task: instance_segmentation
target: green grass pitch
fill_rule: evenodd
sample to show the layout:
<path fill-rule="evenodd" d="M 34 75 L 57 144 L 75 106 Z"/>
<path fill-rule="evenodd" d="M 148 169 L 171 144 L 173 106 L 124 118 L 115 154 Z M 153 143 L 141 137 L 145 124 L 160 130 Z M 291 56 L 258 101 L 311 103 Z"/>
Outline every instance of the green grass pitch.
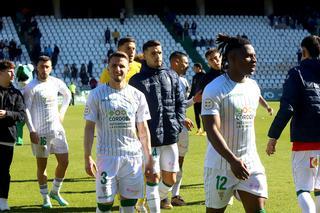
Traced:
<path fill-rule="evenodd" d="M 267 141 L 267 132 L 270 124 L 274 116 L 269 116 L 263 108 L 259 107 L 256 118 L 256 141 L 261 160 L 265 167 L 268 180 L 269 198 L 266 204 L 266 208 L 267 212 L 287 212 L 289 213 L 300 212 L 296 199 L 291 169 L 291 147 L 289 142 L 288 127 L 284 131 L 278 143 L 276 155 L 269 157 L 265 154 L 265 150 Z M 70 161 L 65 181 L 62 188 L 61 193 L 66 200 L 70 202 L 70 207 L 59 207 L 57 203 L 53 201 L 53 209 L 46 212 L 95 212 L 95 186 L 94 179 L 88 177 L 85 172 L 84 168 L 83 153 L 83 141 L 84 123 L 83 114 L 84 106 L 73 106 L 68 109 L 64 123 L 68 140 L 70 152 Z M 15 147 L 14 159 L 11 168 L 11 175 L 12 179 L 9 197 L 9 204 L 13 212 L 42 212 L 41 208 L 42 200 L 36 179 L 36 162 L 31 152 L 29 136 L 26 127 L 24 136 L 25 144 L 20 147 Z M 182 207 L 176 207 L 172 210 L 168 210 L 163 212 L 205 212 L 203 180 L 203 166 L 206 147 L 205 136 L 195 136 L 195 129 L 190 134 L 190 144 L 189 151 L 185 157 L 183 179 L 181 194 L 189 205 Z M 48 162 L 48 177 L 50 181 L 48 184 L 50 189 L 52 185 L 52 180 L 56 163 L 55 157 L 51 155 Z M 241 203 L 235 200 L 233 205 L 228 207 L 226 212 L 240 213 L 244 211 Z M 270 103 L 276 112 L 279 104 L 275 102 Z M 193 110 L 191 107 L 188 111 L 188 117 L 193 118 Z M 115 201 L 113 210 L 118 210 L 118 201 Z"/>

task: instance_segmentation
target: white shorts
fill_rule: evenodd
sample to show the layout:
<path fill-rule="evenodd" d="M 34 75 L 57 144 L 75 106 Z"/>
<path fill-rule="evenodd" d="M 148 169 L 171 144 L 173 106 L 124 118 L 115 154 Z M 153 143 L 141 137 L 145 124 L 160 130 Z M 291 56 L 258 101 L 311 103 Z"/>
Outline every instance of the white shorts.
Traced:
<path fill-rule="evenodd" d="M 204 184 L 206 199 L 205 203 L 207 208 L 212 208 L 219 209 L 223 208 L 228 205 L 235 191 L 238 190 L 244 191 L 257 196 L 266 198 L 268 197 L 266 175 L 263 173 L 252 173 L 248 179 L 244 181 L 237 179 L 234 175 L 231 170 L 222 170 L 210 168 L 204 168 Z"/>
<path fill-rule="evenodd" d="M 179 157 L 184 157 L 186 154 L 188 150 L 189 144 L 189 138 L 188 131 L 182 131 L 179 135 L 179 140 L 177 144 L 178 145 Z"/>
<path fill-rule="evenodd" d="M 96 198 L 98 203 L 105 203 L 112 202 L 116 194 L 119 193 L 123 197 L 129 199 L 134 199 L 143 198 L 144 186 L 144 178 L 142 168 L 142 157 L 127 157 L 129 156 L 114 157 L 102 156 L 97 158 L 96 188 Z"/>
<path fill-rule="evenodd" d="M 57 131 L 53 134 L 43 135 L 39 135 L 39 144 L 33 144 L 32 142 L 32 151 L 34 156 L 41 158 L 46 158 L 51 154 L 61 154 L 68 153 L 68 146 L 66 138 L 65 133 L 64 131 Z"/>
<path fill-rule="evenodd" d="M 176 172 L 180 171 L 179 166 L 178 158 L 179 156 L 177 143 L 174 143 L 174 144 L 156 147 L 152 147 L 152 153 L 154 164 L 153 172 L 156 173 L 160 173 L 161 169 L 162 170 L 169 172 Z"/>
<path fill-rule="evenodd" d="M 297 192 L 301 190 L 308 191 L 313 191 L 316 187 L 316 189 L 320 189 L 320 183 L 319 164 L 319 160 L 320 150 L 315 150 L 313 151 L 293 151 L 292 154 L 292 171 L 295 185 L 296 189 Z"/>

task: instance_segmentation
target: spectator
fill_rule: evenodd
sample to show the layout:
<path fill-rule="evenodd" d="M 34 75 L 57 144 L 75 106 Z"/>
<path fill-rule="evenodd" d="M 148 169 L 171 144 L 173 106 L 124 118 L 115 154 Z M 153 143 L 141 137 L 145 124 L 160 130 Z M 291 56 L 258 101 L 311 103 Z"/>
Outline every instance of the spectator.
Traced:
<path fill-rule="evenodd" d="M 0 20 L 0 32 L 2 31 L 4 24 L 3 26 L 3 21 L 1 17 Z"/>
<path fill-rule="evenodd" d="M 75 81 L 76 83 L 78 76 L 78 69 L 75 63 L 73 63 L 71 67 L 71 75 L 72 81 Z"/>
<path fill-rule="evenodd" d="M 114 40 L 115 45 L 117 45 L 118 41 L 120 37 L 120 31 L 119 33 L 116 27 L 114 32 L 112 32 L 112 36 Z"/>
<path fill-rule="evenodd" d="M 89 62 L 87 66 L 87 71 L 90 77 L 92 77 L 93 71 L 93 64 L 91 60 L 89 60 Z"/>
<path fill-rule="evenodd" d="M 16 49 L 16 54 L 15 52 L 16 59 L 17 61 L 21 61 L 22 51 L 22 49 L 20 45 L 18 45 L 18 47 Z"/>
<path fill-rule="evenodd" d="M 193 20 L 192 24 L 191 25 L 192 35 L 196 36 L 194 35 L 196 35 L 197 23 Z"/>
<path fill-rule="evenodd" d="M 65 63 L 64 68 L 63 74 L 64 82 L 66 82 L 66 78 L 70 78 L 68 79 L 71 80 L 70 75 L 71 77 L 71 72 L 70 68 L 68 64 L 66 64 Z"/>
<path fill-rule="evenodd" d="M 75 103 L 75 98 L 76 90 L 76 86 L 73 82 L 72 80 L 71 82 L 68 88 L 69 88 L 69 89 L 71 93 L 71 100 L 69 105 L 73 105 L 74 107 Z"/>
<path fill-rule="evenodd" d="M 107 27 L 107 28 L 104 35 L 105 39 L 105 40 L 106 45 L 108 42 L 110 45 L 110 39 L 111 33 L 109 27 Z"/>
<path fill-rule="evenodd" d="M 123 7 L 120 11 L 120 19 L 119 17 L 121 25 L 123 25 L 125 20 L 126 12 L 124 8 Z"/>
<path fill-rule="evenodd" d="M 190 24 L 189 23 L 187 19 L 184 24 L 183 32 L 183 36 L 185 37 L 189 35 Z"/>
<path fill-rule="evenodd" d="M 59 47 L 58 47 L 55 43 L 54 48 L 52 55 L 52 65 L 53 69 L 54 69 L 57 63 L 58 59 L 58 58 L 60 51 Z"/>

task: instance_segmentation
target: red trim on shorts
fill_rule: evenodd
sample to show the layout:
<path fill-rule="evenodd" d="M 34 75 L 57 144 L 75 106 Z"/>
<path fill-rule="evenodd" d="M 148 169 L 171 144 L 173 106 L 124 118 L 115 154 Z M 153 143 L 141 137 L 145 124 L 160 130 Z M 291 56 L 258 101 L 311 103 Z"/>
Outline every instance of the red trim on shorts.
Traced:
<path fill-rule="evenodd" d="M 320 142 L 292 142 L 292 151 L 301 151 L 316 150 L 320 150 Z"/>

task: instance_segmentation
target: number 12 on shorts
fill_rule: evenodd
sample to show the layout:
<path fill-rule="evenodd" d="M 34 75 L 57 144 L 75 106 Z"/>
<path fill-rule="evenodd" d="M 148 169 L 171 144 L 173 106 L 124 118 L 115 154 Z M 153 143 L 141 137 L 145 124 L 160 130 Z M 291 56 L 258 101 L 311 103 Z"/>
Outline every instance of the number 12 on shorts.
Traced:
<path fill-rule="evenodd" d="M 224 190 L 226 189 L 225 185 L 227 181 L 227 177 L 223 176 L 217 176 L 216 179 L 216 189 L 219 190 Z"/>

